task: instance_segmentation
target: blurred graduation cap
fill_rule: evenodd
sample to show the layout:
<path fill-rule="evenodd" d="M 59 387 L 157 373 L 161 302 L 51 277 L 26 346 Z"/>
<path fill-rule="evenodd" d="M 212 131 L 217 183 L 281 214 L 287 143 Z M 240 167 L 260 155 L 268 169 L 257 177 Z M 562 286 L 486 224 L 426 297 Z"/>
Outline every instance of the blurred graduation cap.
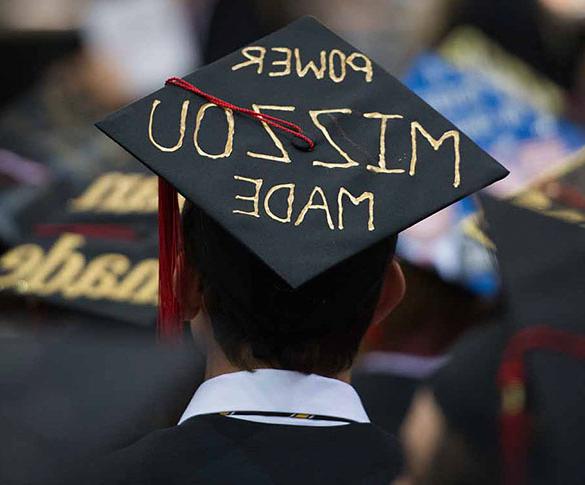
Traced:
<path fill-rule="evenodd" d="M 171 347 L 158 345 L 149 330 L 138 330 L 131 334 L 101 330 L 81 331 L 78 327 L 75 331 L 39 332 L 35 336 L 0 339 L 0 482 L 13 485 L 62 484 L 86 461 L 124 447 L 157 429 L 176 425 L 195 388 L 203 376 L 203 359 L 192 340 Z"/>
<path fill-rule="evenodd" d="M 107 117 L 96 126 L 159 175 L 159 220 L 161 287 L 161 324 L 170 332 L 179 325 L 181 304 L 171 282 L 179 273 L 181 244 L 177 191 L 204 211 L 276 273 L 293 291 L 351 256 L 403 230 L 456 201 L 506 176 L 509 172 L 479 148 L 458 129 L 370 59 L 312 18 L 306 17 L 183 78 L 170 78 L 163 88 Z"/>
<path fill-rule="evenodd" d="M 90 235 L 71 232 L 63 232 L 55 236 L 30 238 L 23 244 L 15 246 L 0 256 L 0 291 L 34 299 L 77 312 L 100 316 L 112 321 L 140 326 L 152 327 L 155 321 L 158 298 L 158 265 L 155 242 L 137 244 L 131 240 L 123 240 L 100 236 L 99 232 L 107 230 L 100 227 L 94 229 L 98 234 Z M 116 232 L 123 236 L 128 229 L 116 227 Z"/>
<path fill-rule="evenodd" d="M 34 200 L 18 215 L 25 234 L 16 245 L 0 255 L 0 295 L 10 294 L 69 310 L 73 313 L 105 317 L 107 321 L 150 327 L 154 325 L 158 300 L 158 269 L 156 233 L 157 183 L 155 175 L 138 172 L 106 172 L 97 177 L 79 192 L 67 185 L 57 184 Z"/>
<path fill-rule="evenodd" d="M 54 181 L 42 190 L 38 190 L 36 196 L 20 209 L 17 215 L 22 234 L 20 242 L 28 237 L 57 235 L 68 230 L 99 234 L 105 238 L 109 236 L 114 238 L 139 240 L 148 239 L 156 239 L 156 218 L 158 203 L 157 177 L 138 165 L 135 170 L 104 171 L 79 187 L 75 187 L 66 181 L 60 180 Z"/>
<path fill-rule="evenodd" d="M 514 324 L 519 327 L 541 323 L 552 323 L 556 326 L 570 330 L 579 330 L 583 328 L 585 317 L 585 286 L 582 281 L 585 270 L 585 228 L 512 204 L 487 197 L 481 197 L 482 205 L 487 222 L 487 230 L 497 249 L 497 256 L 509 306 L 514 316 Z"/>
<path fill-rule="evenodd" d="M 504 483 L 549 483 L 576 484 L 585 482 L 585 467 L 581 456 L 585 445 L 585 394 L 585 289 L 582 283 L 582 275 L 585 271 L 585 230 L 579 226 L 551 218 L 509 203 L 482 196 L 482 204 L 490 235 L 495 244 L 505 287 L 508 310 L 505 320 L 501 325 L 480 330 L 467 337 L 454 349 L 451 360 L 432 380 L 431 385 L 435 396 L 450 425 L 466 437 L 470 445 L 481 453 L 488 453 L 502 464 Z"/>
<path fill-rule="evenodd" d="M 536 211 L 544 215 L 559 219 L 585 227 L 585 147 L 574 154 L 561 165 L 544 174 L 535 182 L 513 196 L 512 201 L 516 204 Z"/>

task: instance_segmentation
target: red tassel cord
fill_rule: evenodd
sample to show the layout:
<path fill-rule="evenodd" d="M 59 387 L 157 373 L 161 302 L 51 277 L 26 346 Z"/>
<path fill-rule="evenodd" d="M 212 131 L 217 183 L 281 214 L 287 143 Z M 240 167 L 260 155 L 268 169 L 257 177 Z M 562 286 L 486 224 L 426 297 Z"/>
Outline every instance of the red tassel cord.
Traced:
<path fill-rule="evenodd" d="M 578 359 L 585 359 L 585 337 L 580 335 L 555 329 L 547 326 L 535 326 L 520 331 L 511 338 L 505 350 L 498 375 L 498 384 L 501 392 L 502 404 L 500 419 L 500 436 L 503 462 L 504 480 L 505 485 L 525 485 L 528 480 L 528 454 L 531 436 L 531 423 L 526 404 L 526 381 L 525 358 L 527 353 L 536 350 L 543 350 L 557 352 Z"/>
<path fill-rule="evenodd" d="M 169 183 L 159 176 L 159 305 L 158 328 L 159 336 L 165 339 L 172 339 L 181 334 L 183 323 L 183 311 L 181 299 L 181 292 L 185 270 L 184 263 L 184 250 L 182 237 L 181 218 L 178 201 L 178 195 L 176 189 Z M 181 78 L 173 77 L 166 80 L 166 85 L 172 85 L 193 93 L 206 99 L 219 107 L 243 114 L 257 121 L 265 123 L 281 131 L 289 134 L 305 142 L 310 150 L 314 150 L 315 142 L 305 134 L 299 125 L 282 119 L 235 105 L 203 91 Z"/>
<path fill-rule="evenodd" d="M 500 438 L 501 445 L 505 485 L 521 485 L 527 483 L 526 471 L 528 459 L 528 451 L 530 440 L 530 432 L 531 422 L 526 409 L 526 393 L 524 360 L 508 360 L 502 363 L 499 374 L 499 379 L 501 391 Z"/>
<path fill-rule="evenodd" d="M 182 234 L 181 219 L 177 191 L 172 185 L 161 177 L 159 177 L 158 190 L 159 245 L 159 302 L 158 331 L 160 338 L 168 340 L 177 338 L 182 334 L 183 322 L 183 311 L 181 299 L 181 293 L 184 271 L 184 250 Z"/>
<path fill-rule="evenodd" d="M 315 143 L 312 139 L 305 135 L 302 128 L 296 124 L 277 117 L 257 112 L 247 108 L 240 107 L 203 91 L 181 78 L 175 77 L 171 77 L 166 81 L 165 85 L 173 85 L 193 93 L 206 99 L 219 107 L 241 113 L 258 121 L 263 122 L 281 131 L 294 136 L 304 141 L 307 145 L 310 152 L 315 148 Z"/>

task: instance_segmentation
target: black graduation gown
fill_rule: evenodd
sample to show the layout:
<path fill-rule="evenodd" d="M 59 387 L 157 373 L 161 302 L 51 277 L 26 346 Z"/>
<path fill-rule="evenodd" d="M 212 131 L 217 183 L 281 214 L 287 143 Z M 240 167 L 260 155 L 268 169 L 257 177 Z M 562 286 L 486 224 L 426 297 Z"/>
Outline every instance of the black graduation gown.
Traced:
<path fill-rule="evenodd" d="M 414 378 L 396 375 L 389 373 L 378 373 L 363 371 L 357 371 L 352 376 L 352 385 L 358 393 L 368 415 L 373 422 L 388 433 L 398 434 L 416 391 L 422 380 Z"/>
<path fill-rule="evenodd" d="M 252 484 L 256 485 L 281 484 L 387 484 L 400 472 L 401 458 L 398 444 L 395 438 L 371 424 L 350 424 L 341 426 L 323 427 L 285 425 L 252 422 L 218 415 L 206 415 L 191 418 L 178 426 L 154 432 L 132 445 L 91 464 L 76 479 L 76 483 L 91 484 L 191 485 L 198 484 Z"/>

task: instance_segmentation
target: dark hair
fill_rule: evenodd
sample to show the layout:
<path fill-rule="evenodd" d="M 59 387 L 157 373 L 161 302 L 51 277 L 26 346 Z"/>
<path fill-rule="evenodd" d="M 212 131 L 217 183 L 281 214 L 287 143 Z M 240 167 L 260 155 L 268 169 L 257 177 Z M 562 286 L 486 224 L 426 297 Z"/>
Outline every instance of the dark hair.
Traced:
<path fill-rule="evenodd" d="M 259 361 L 273 367 L 309 373 L 332 375 L 349 368 L 352 364 L 362 339 L 369 325 L 378 300 L 385 272 L 397 238 L 386 239 L 349 258 L 296 289 L 292 288 L 256 256 L 195 205 L 186 201 L 183 211 L 183 232 L 187 263 L 199 274 L 205 302 L 216 340 L 232 364 L 244 369 L 249 369 L 253 361 Z"/>

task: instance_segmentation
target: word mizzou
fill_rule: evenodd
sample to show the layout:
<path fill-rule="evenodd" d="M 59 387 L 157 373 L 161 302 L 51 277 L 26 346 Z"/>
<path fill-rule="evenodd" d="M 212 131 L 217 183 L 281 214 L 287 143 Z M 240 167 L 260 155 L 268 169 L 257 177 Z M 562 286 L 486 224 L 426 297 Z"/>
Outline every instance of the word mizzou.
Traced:
<path fill-rule="evenodd" d="M 198 108 L 192 140 L 196 151 L 200 156 L 212 159 L 228 158 L 233 154 L 235 131 L 235 118 L 232 110 L 228 108 L 220 108 L 213 103 L 205 103 Z M 434 137 L 417 121 L 412 121 L 410 125 L 411 153 L 408 174 L 413 177 L 416 173 L 418 160 L 418 143 L 419 133 L 437 152 L 447 140 L 453 140 L 453 150 L 454 168 L 453 185 L 456 189 L 461 184 L 460 165 L 460 143 L 461 139 L 460 132 L 456 130 L 445 131 L 438 139 Z M 331 161 L 313 160 L 312 165 L 333 169 L 348 169 L 360 166 L 359 162 L 353 159 L 334 139 L 328 128 L 322 122 L 323 116 L 344 115 L 352 115 L 352 109 L 348 108 L 309 110 L 309 117 L 316 128 L 323 134 L 326 141 L 340 156 L 343 161 Z M 226 139 L 223 151 L 218 153 L 210 153 L 203 148 L 199 134 L 207 112 L 211 108 L 223 110 L 226 120 Z M 362 113 L 363 118 L 377 121 L 380 125 L 378 160 L 376 165 L 366 164 L 367 171 L 378 174 L 401 174 L 407 171 L 402 168 L 390 168 L 386 156 L 386 138 L 389 121 L 404 119 L 401 114 L 385 114 L 378 112 Z M 160 99 L 154 99 L 151 107 L 148 126 L 148 139 L 161 152 L 174 152 L 182 148 L 185 140 L 187 119 L 191 100 L 183 100 L 180 114 L 178 140 L 173 146 L 165 146 L 158 142 L 154 132 L 154 121 L 156 110 L 161 103 Z M 247 157 L 263 159 L 284 163 L 291 163 L 292 159 L 283 142 L 266 122 L 261 123 L 276 149 L 276 155 L 251 151 L 246 152 Z M 295 111 L 295 106 L 260 105 L 252 104 L 253 110 L 258 113 L 269 111 Z"/>
<path fill-rule="evenodd" d="M 339 187 L 336 198 L 338 212 L 336 225 L 333 220 L 327 195 L 321 187 L 315 186 L 308 199 L 293 220 L 294 205 L 299 205 L 295 198 L 295 184 L 280 184 L 268 189 L 263 203 L 264 213 L 273 220 L 282 223 L 292 223 L 296 226 L 302 225 L 309 210 L 322 210 L 327 226 L 332 230 L 344 230 L 343 212 L 344 202 L 348 200 L 355 206 L 367 201 L 368 207 L 367 231 L 375 231 L 375 194 L 371 192 L 364 192 L 360 195 L 350 193 L 346 187 Z M 205 103 L 198 108 L 192 140 L 195 150 L 202 157 L 212 159 L 228 158 L 233 154 L 235 131 L 235 118 L 232 110 L 228 108 L 220 108 L 212 103 Z M 411 153 L 408 174 L 413 177 L 416 173 L 418 161 L 418 143 L 421 135 L 436 152 L 449 140 L 452 140 L 454 166 L 453 187 L 458 188 L 461 183 L 460 165 L 461 161 L 460 146 L 461 137 L 457 130 L 446 131 L 438 138 L 434 138 L 418 121 L 412 121 L 410 125 Z M 328 169 L 354 169 L 361 165 L 337 143 L 327 126 L 322 123 L 323 116 L 344 116 L 353 115 L 350 108 L 309 110 L 308 114 L 313 124 L 323 135 L 325 140 L 339 155 L 338 160 L 314 160 L 311 165 Z M 386 114 L 378 112 L 361 113 L 362 119 L 371 120 L 379 124 L 378 156 L 377 164 L 366 164 L 366 170 L 375 174 L 403 174 L 407 169 L 390 166 L 386 156 L 386 140 L 389 122 L 404 119 L 401 114 Z M 209 109 L 222 109 L 226 120 L 225 144 L 222 152 L 212 153 L 203 148 L 200 138 L 201 127 Z M 181 108 L 177 142 L 172 146 L 166 146 L 160 143 L 155 133 L 154 122 L 156 110 L 162 101 L 154 99 L 151 107 L 148 128 L 148 137 L 152 145 L 162 152 L 175 152 L 183 147 L 190 101 L 184 100 Z M 249 157 L 287 164 L 293 163 L 290 154 L 283 142 L 268 123 L 262 122 L 263 127 L 276 150 L 270 153 L 249 150 L 245 153 Z M 236 176 L 236 180 L 249 183 L 254 186 L 253 195 L 236 195 L 234 199 L 252 202 L 250 210 L 234 209 L 233 213 L 259 218 L 260 193 L 263 183 L 262 179 L 254 179 Z M 277 191 L 288 191 L 286 214 L 277 214 L 270 208 L 270 197 Z M 269 111 L 295 111 L 295 106 L 260 105 L 252 104 L 253 110 L 258 113 Z"/>

